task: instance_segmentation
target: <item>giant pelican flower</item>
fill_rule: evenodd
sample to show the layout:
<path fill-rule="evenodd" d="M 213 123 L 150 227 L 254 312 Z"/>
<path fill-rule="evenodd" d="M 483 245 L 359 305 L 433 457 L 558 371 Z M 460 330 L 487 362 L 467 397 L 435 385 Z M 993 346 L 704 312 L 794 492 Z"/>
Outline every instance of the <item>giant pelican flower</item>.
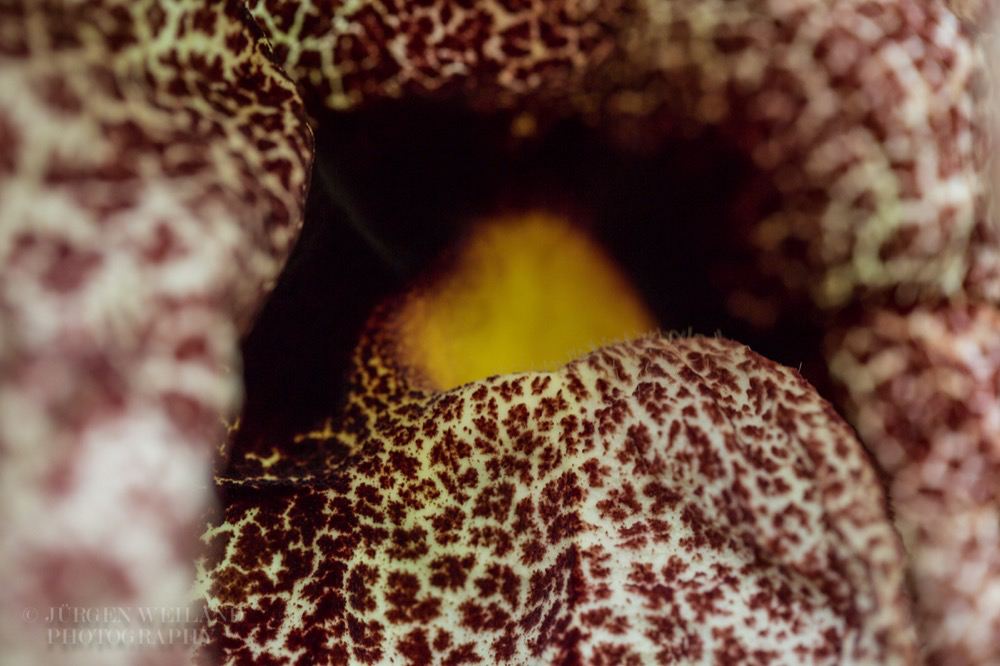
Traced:
<path fill-rule="evenodd" d="M 515 2 L 113 2 L 0 0 L 0 449 L 3 453 L 0 654 L 6 663 L 181 663 L 183 650 L 54 649 L 36 614 L 50 608 L 167 606 L 185 599 L 199 513 L 211 504 L 208 480 L 214 457 L 220 502 L 203 537 L 197 592 L 212 613 L 197 659 L 230 663 L 451 663 L 916 662 L 959 663 L 991 663 L 999 658 L 996 350 L 997 236 L 989 210 L 988 3 L 949 5 L 938 0 Z M 510 121 L 512 152 L 574 121 L 621 155 L 691 157 L 705 136 L 751 174 L 736 216 L 699 222 L 665 220 L 635 233 L 657 252 L 708 235 L 696 263 L 714 278 L 709 291 L 766 346 L 794 319 L 821 330 L 836 395 L 883 470 L 906 552 L 905 562 L 877 480 L 852 431 L 797 374 L 720 338 L 645 336 L 595 351 L 565 365 L 492 377 L 442 364 L 441 337 L 464 291 L 447 259 L 373 312 L 354 352 L 349 391 L 319 430 L 289 437 L 240 433 L 219 449 L 218 417 L 236 408 L 238 343 L 271 288 L 301 223 L 315 128 L 335 146 L 321 180 L 352 219 L 370 219 L 373 206 L 343 153 L 364 162 L 367 115 L 415 97 Z M 601 312 L 624 303 L 619 324 L 649 321 L 610 265 L 597 258 L 592 276 L 613 295 L 593 302 Z M 386 235 L 455 237 L 437 228 L 406 229 L 406 218 L 365 230 L 380 248 Z M 469 225 L 446 245 L 462 259 L 494 227 Z M 916 638 L 903 585 L 904 563 L 914 604 Z M 577 224 L 562 247 L 586 237 Z"/>

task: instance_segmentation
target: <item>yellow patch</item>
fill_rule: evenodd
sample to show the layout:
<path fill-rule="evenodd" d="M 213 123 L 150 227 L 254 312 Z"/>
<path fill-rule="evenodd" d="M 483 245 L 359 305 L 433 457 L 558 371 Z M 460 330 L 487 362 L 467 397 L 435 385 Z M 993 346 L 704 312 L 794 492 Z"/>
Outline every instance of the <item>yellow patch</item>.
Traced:
<path fill-rule="evenodd" d="M 461 249 L 453 268 L 426 289 L 419 291 L 403 306 L 398 323 L 402 353 L 424 381 L 441 391 L 493 375 L 534 370 L 552 370 L 604 343 L 634 338 L 656 327 L 656 322 L 625 277 L 597 244 L 563 218 L 539 211 L 490 221 L 480 226 Z"/>

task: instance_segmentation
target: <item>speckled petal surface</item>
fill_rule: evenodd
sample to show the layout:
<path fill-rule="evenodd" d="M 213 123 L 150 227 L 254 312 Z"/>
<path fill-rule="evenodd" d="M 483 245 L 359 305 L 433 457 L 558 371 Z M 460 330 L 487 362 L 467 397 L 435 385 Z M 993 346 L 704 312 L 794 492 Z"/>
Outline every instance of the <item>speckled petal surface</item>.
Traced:
<path fill-rule="evenodd" d="M 733 232 L 755 251 L 757 269 L 726 296 L 731 303 L 756 304 L 766 322 L 783 306 L 821 319 L 831 330 L 882 339 L 885 334 L 866 329 L 908 320 L 909 307 L 952 301 L 957 312 L 976 302 L 977 322 L 995 319 L 988 304 L 1000 302 L 1000 237 L 996 220 L 997 166 L 989 160 L 997 136 L 997 20 L 994 2 L 926 0 L 740 0 L 629 0 L 619 3 L 502 2 L 479 4 L 398 2 L 374 11 L 370 6 L 331 2 L 279 2 L 252 2 L 254 12 L 279 45 L 278 54 L 309 97 L 335 108 L 350 108 L 374 99 L 407 95 L 446 96 L 460 90 L 474 105 L 524 108 L 535 114 L 580 115 L 626 146 L 652 151 L 662 138 L 719 131 L 748 156 L 778 193 L 776 210 L 747 213 L 756 222 Z M 927 588 L 916 596 L 931 660 L 993 663 L 994 612 L 950 591 L 976 580 L 991 589 L 996 578 L 977 558 L 961 576 L 947 563 L 963 561 L 967 540 L 952 533 L 959 523 L 949 523 L 914 542 L 912 581 Z M 913 397 L 954 400 L 943 386 L 905 388 L 928 373 L 949 375 L 954 385 L 979 385 L 993 362 L 983 357 L 929 371 L 914 351 L 900 351 L 890 369 L 878 368 L 879 381 L 898 387 L 893 395 L 873 395 L 872 372 L 864 363 L 843 365 L 855 352 L 832 343 L 830 375 L 848 387 L 843 405 L 867 444 L 891 473 L 923 469 L 922 458 L 908 459 L 881 419 L 897 413 L 914 419 L 921 412 Z M 905 438 L 921 440 L 929 451 L 947 447 L 985 426 L 979 414 L 938 422 L 918 418 Z M 967 490 L 950 485 L 920 500 L 920 511 L 902 519 L 901 526 L 948 521 Z M 968 349 L 972 342 L 942 330 L 941 348 Z M 992 517 L 998 502 L 982 498 L 976 510 Z M 992 345 L 988 326 L 982 326 L 976 344 Z M 954 320 L 947 306 L 940 306 L 941 327 Z M 985 559 L 993 537 L 977 536 Z M 970 455 L 968 466 L 985 464 L 983 454 Z M 771 287 L 772 277 L 782 283 L 783 294 Z M 896 501 L 910 506 L 908 491 Z M 858 325 L 857 311 L 869 310 Z M 368 55 L 358 68 L 356 54 Z"/>
<path fill-rule="evenodd" d="M 277 45 L 276 53 L 310 100 L 340 110 L 382 97 L 461 95 L 477 107 L 519 107 L 540 114 L 579 114 L 630 146 L 650 150 L 667 137 L 690 137 L 709 128 L 723 132 L 773 183 L 780 201 L 776 210 L 747 232 L 746 241 L 758 250 L 760 270 L 828 310 L 862 297 L 909 305 L 920 299 L 962 296 L 1000 298 L 998 235 L 986 211 L 989 97 L 981 26 L 960 17 L 942 0 L 625 0 L 613 2 L 344 3 L 331 0 L 250 2 L 254 15 Z M 963 15 L 985 13 L 969 5 Z"/>
<path fill-rule="evenodd" d="M 300 223 L 313 141 L 295 88 L 270 62 L 258 39 L 259 32 L 239 3 L 172 2 L 44 2 L 0 1 L 0 325 L 0 518 L 4 534 L 0 551 L 0 661 L 6 664 L 85 663 L 184 663 L 183 653 L 154 646 L 148 650 L 51 649 L 44 619 L 50 607 L 92 608 L 184 605 L 190 582 L 195 520 L 212 500 L 209 479 L 222 417 L 239 402 L 237 338 L 277 273 Z"/>
<path fill-rule="evenodd" d="M 916 643 L 902 589 L 903 557 L 878 482 L 853 432 L 799 375 L 721 338 L 667 339 L 656 335 L 598 350 L 555 372 L 499 376 L 443 393 L 422 392 L 395 360 L 395 340 L 376 325 L 357 348 L 356 391 L 348 408 L 316 442 L 332 451 L 357 446 L 339 465 L 286 463 L 310 442 L 276 447 L 271 457 L 244 462 L 240 478 L 220 478 L 226 506 L 207 533 L 200 583 L 216 616 L 233 620 L 212 625 L 213 644 L 201 656 L 229 663 L 462 664 L 915 663 Z"/>
<path fill-rule="evenodd" d="M 408 0 L 387 3 L 343 2 L 336 0 L 251 0 L 247 5 L 275 46 L 275 55 L 302 88 L 308 101 L 338 109 L 349 109 L 378 98 L 415 95 L 464 93 L 479 100 L 485 106 L 511 105 L 537 94 L 552 102 L 574 95 L 589 96 L 584 80 L 590 71 L 614 53 L 620 28 L 634 16 L 634 3 L 629 0 L 545 0 L 466 2 L 420 2 Z"/>
<path fill-rule="evenodd" d="M 920 612 L 920 632 L 930 661 L 943 664 L 996 663 L 1000 658 L 1000 508 L 997 497 L 1000 477 L 1000 315 L 994 307 L 922 307 L 906 315 L 877 310 L 850 327 L 832 334 L 831 370 L 845 390 L 848 414 L 888 475 L 895 516 L 911 561 L 909 578 Z"/>
<path fill-rule="evenodd" d="M 742 235 L 757 252 L 759 275 L 778 279 L 788 293 L 768 294 L 778 303 L 803 295 L 835 322 L 841 307 L 863 303 L 861 323 L 841 318 L 833 335 L 831 368 L 862 435 L 887 470 L 908 545 L 927 654 L 936 660 L 995 660 L 992 544 L 997 502 L 992 496 L 992 351 L 1000 283 L 997 227 L 987 208 L 991 130 L 985 41 L 988 2 L 893 0 L 654 0 L 457 3 L 271 0 L 242 3 L 0 0 L 0 90 L 19 92 L 0 99 L 0 491 L 0 575 L 5 584 L 0 658 L 45 660 L 19 614 L 28 606 L 176 599 L 187 574 L 186 527 L 207 501 L 207 470 L 220 416 L 238 402 L 236 340 L 284 259 L 299 219 L 311 141 L 297 93 L 256 44 L 262 30 L 305 100 L 343 111 L 383 97 L 457 95 L 475 108 L 515 107 L 540 116 L 580 116 L 626 147 L 653 150 L 665 139 L 716 131 L 743 152 L 777 189 L 778 207 Z M 358 393 L 329 438 L 300 441 L 302 456 L 236 459 L 223 480 L 228 504 L 209 559 L 217 598 L 255 603 L 246 623 L 215 627 L 216 646 L 228 657 L 323 653 L 365 661 L 444 654 L 459 664 L 480 650 L 486 662 L 508 654 L 526 663 L 575 655 L 597 663 L 627 663 L 628 653 L 682 660 L 732 660 L 753 644 L 804 645 L 788 662 L 826 658 L 824 640 L 858 661 L 914 658 L 899 595 L 898 549 L 883 519 L 882 498 L 848 431 L 812 393 L 795 406 L 815 415 L 793 425 L 775 417 L 761 433 L 713 423 L 700 399 L 734 411 L 753 401 L 715 376 L 701 376 L 706 395 L 680 396 L 678 359 L 703 352 L 707 369 L 748 382 L 755 373 L 788 379 L 787 373 L 720 341 L 647 341 L 602 352 L 552 375 L 522 376 L 524 399 L 543 378 L 540 401 L 582 383 L 588 397 L 565 398 L 575 424 L 645 485 L 591 485 L 578 451 L 546 454 L 544 440 L 557 427 L 539 401 L 521 420 L 508 378 L 482 384 L 498 394 L 497 432 L 514 452 L 499 461 L 464 430 L 439 447 L 445 422 L 465 422 L 476 400 L 469 387 L 442 396 L 414 393 L 393 367 L 381 367 L 378 391 Z M 661 428 L 647 405 L 665 405 L 660 417 L 698 425 L 720 467 L 704 486 L 685 481 L 685 465 L 703 474 L 701 458 L 639 446 L 629 427 Z M 817 512 L 776 517 L 769 494 L 789 468 L 770 466 L 752 444 L 772 431 L 782 433 L 796 478 L 789 490 Z M 713 600 L 704 576 L 749 562 L 749 577 L 778 598 L 786 617 L 736 590 L 732 607 Z M 626 585 L 632 605 L 601 617 L 594 602 L 606 543 L 629 555 L 608 602 Z M 431 514 L 462 497 L 459 471 L 469 468 L 469 518 L 445 545 Z M 662 481 L 656 451 L 687 492 L 674 505 L 642 490 Z M 642 361 L 666 358 L 659 398 L 643 401 Z M 512 557 L 543 537 L 555 541 L 554 552 L 515 572 Z M 820 563 L 833 563 L 828 584 L 813 590 L 800 581 Z M 740 491 L 747 456 L 763 466 L 757 490 Z M 506 464 L 524 477 L 509 492 L 493 490 Z M 399 468 L 404 473 L 380 489 L 359 475 Z M 104 663 L 130 654 L 78 652 L 57 657 Z M 315 550 L 365 546 L 322 565 Z M 759 619 L 727 634 L 731 608 Z M 673 550 L 639 572 L 657 539 Z M 664 573 L 693 586 L 662 597 Z M 674 572 L 685 538 L 700 554 Z M 943 299 L 980 303 L 893 311 Z M 315 587 L 339 582 L 348 594 L 322 596 Z M 521 526 L 502 555 L 502 526 Z M 688 450 L 704 450 L 705 441 L 684 430 Z M 614 632 L 619 615 L 629 623 L 629 640 Z M 535 508 L 523 519 L 515 510 L 526 497 Z M 464 558 L 487 552 L 498 568 Z M 521 583 L 504 593 L 507 566 Z M 871 366 L 868 349 L 892 349 Z M 329 626 L 301 624 L 312 617 L 335 618 Z M 791 409 L 782 394 L 771 415 Z M 486 598 L 469 606 L 462 589 Z M 558 489 L 571 472 L 580 483 Z M 424 492 L 428 503 L 405 507 Z"/>

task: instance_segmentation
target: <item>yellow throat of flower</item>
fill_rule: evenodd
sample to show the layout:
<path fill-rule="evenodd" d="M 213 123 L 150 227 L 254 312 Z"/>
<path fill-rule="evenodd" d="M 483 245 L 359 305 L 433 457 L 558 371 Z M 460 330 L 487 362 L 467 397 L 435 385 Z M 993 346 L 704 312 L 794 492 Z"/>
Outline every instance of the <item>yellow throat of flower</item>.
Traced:
<path fill-rule="evenodd" d="M 494 219 L 479 226 L 460 250 L 452 268 L 404 304 L 398 322 L 405 362 L 434 389 L 446 390 L 493 375 L 534 370 L 551 370 L 602 344 L 635 337 L 656 327 L 656 322 L 621 271 L 595 242 L 565 219 L 542 211 Z"/>

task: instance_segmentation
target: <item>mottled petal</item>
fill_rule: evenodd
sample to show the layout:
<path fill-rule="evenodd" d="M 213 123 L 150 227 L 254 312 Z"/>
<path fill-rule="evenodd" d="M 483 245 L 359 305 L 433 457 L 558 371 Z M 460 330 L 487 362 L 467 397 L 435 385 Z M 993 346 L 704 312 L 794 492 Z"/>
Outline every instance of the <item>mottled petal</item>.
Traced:
<path fill-rule="evenodd" d="M 338 0 L 250 0 L 247 5 L 275 46 L 275 56 L 302 88 L 307 101 L 336 109 L 348 109 L 374 99 L 414 95 L 467 93 L 488 107 L 513 105 L 527 96 L 540 95 L 554 103 L 565 102 L 568 96 L 585 93 L 584 76 L 614 52 L 619 27 L 633 15 L 630 0 L 539 0 L 483 2 L 422 2 L 407 0 L 392 3 L 342 2 Z"/>
<path fill-rule="evenodd" d="M 376 99 L 415 95 L 440 97 L 459 95 L 478 108 L 518 107 L 540 115 L 579 115 L 627 145 L 648 152 L 668 138 L 689 138 L 709 129 L 722 133 L 761 169 L 779 201 L 772 211 L 763 207 L 752 230 L 736 230 L 757 251 L 759 272 L 778 279 L 793 293 L 803 293 L 823 309 L 839 308 L 860 297 L 911 305 L 919 299 L 962 296 L 1000 298 L 1000 241 L 986 207 L 989 98 L 981 26 L 960 17 L 944 0 L 638 0 L 610 2 L 545 1 L 476 3 L 397 2 L 392 4 L 280 0 L 251 3 L 255 15 L 276 44 L 279 58 L 312 103 L 345 110 Z M 961 16 L 985 14 L 986 3 L 960 4 Z M 755 276 L 741 289 L 766 292 L 768 285 Z M 779 301 L 773 293 L 755 294 Z"/>
<path fill-rule="evenodd" d="M 668 339 L 655 335 L 601 349 L 559 370 L 492 377 L 441 394 L 418 389 L 411 370 L 400 365 L 393 314 L 369 330 L 357 351 L 356 389 L 347 410 L 311 443 L 330 450 L 330 459 L 305 463 L 308 442 L 287 443 L 236 477 L 219 479 L 228 503 L 205 535 L 208 551 L 201 563 L 201 583 L 213 616 L 211 654 L 222 654 L 223 663 L 441 663 L 583 664 L 722 663 L 915 663 L 917 646 L 902 588 L 904 559 L 886 511 L 883 492 L 853 432 L 800 376 L 730 341 L 706 338 Z M 359 452 L 343 460 L 334 454 L 353 442 Z"/>
<path fill-rule="evenodd" d="M 1000 657 L 1000 381 L 1000 312 L 989 306 L 922 307 L 908 314 L 876 310 L 851 326 L 831 334 L 831 371 L 845 391 L 848 414 L 890 478 L 890 496 L 910 561 L 909 574 L 921 633 L 931 663 L 995 663 Z"/>
<path fill-rule="evenodd" d="M 101 650 L 92 646 L 52 650 L 50 630 L 92 629 L 91 622 L 43 623 L 50 607 L 93 608 L 183 605 L 190 580 L 194 522 L 212 500 L 208 482 L 223 416 L 239 402 L 237 339 L 275 277 L 300 225 L 312 140 L 295 88 L 271 63 L 240 3 L 162 2 L 23 2 L 0 2 L 0 456 L 0 521 L 3 525 L 0 572 L 4 593 L 0 608 L 0 660 L 4 663 L 181 663 L 184 655 L 166 648 Z"/>

